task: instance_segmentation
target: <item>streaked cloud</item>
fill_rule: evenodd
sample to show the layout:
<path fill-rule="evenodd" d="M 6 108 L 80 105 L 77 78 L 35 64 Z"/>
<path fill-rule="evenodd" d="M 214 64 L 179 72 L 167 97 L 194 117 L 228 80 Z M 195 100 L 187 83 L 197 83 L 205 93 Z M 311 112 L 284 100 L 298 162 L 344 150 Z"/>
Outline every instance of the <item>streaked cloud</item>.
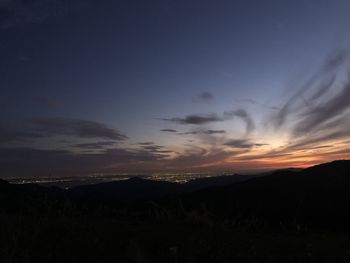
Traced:
<path fill-rule="evenodd" d="M 74 147 L 82 149 L 96 150 L 101 149 L 105 149 L 106 147 L 110 147 L 115 145 L 115 142 L 113 141 L 101 141 L 103 142 L 86 143 L 82 143 L 74 145 L 72 146 Z"/>
<path fill-rule="evenodd" d="M 137 143 L 139 145 L 146 146 L 150 145 L 154 145 L 156 143 L 152 142 L 141 142 Z"/>
<path fill-rule="evenodd" d="M 286 121 L 289 116 L 294 114 L 300 110 L 306 107 L 312 106 L 317 103 L 319 99 L 329 91 L 336 79 L 336 74 L 339 69 L 347 62 L 348 56 L 348 52 L 343 50 L 337 50 L 330 55 L 320 69 L 313 74 L 302 84 L 300 86 L 294 94 L 288 99 L 277 113 L 274 119 L 275 127 L 279 127 L 283 125 Z"/>
<path fill-rule="evenodd" d="M 241 151 L 227 151 L 221 148 L 217 148 L 213 147 L 209 149 L 207 149 L 200 147 L 190 147 L 175 158 L 171 160 L 164 162 L 164 167 L 168 169 L 185 169 L 183 168 L 192 169 L 198 169 L 217 168 L 223 165 L 227 159 L 233 156 L 241 153 Z"/>
<path fill-rule="evenodd" d="M 221 117 L 214 113 L 209 113 L 211 114 L 204 114 L 202 115 L 198 114 L 194 114 L 186 116 L 182 118 L 181 118 L 178 117 L 166 119 L 168 118 L 160 119 L 162 120 L 179 124 L 188 125 L 188 124 L 193 125 L 200 125 L 209 123 L 216 122 L 224 121 L 225 119 Z"/>
<path fill-rule="evenodd" d="M 13 129 L 5 128 L 0 128 L 0 143 L 4 143 L 21 142 L 25 141 L 30 140 L 41 138 L 43 137 L 42 135 L 34 132 L 28 131 L 22 131 Z"/>
<path fill-rule="evenodd" d="M 207 130 L 202 132 L 205 134 L 210 134 L 208 135 L 217 134 L 223 134 L 227 132 L 224 130 Z"/>
<path fill-rule="evenodd" d="M 264 146 L 269 144 L 255 143 L 248 139 L 232 139 L 225 142 L 224 145 L 227 146 L 234 148 L 239 148 L 248 149 L 254 147 L 259 147 Z"/>
<path fill-rule="evenodd" d="M 159 131 L 171 133 L 176 133 L 177 131 L 178 130 L 170 129 L 162 129 Z"/>
<path fill-rule="evenodd" d="M 213 123 L 217 122 L 221 122 L 234 119 L 236 117 L 237 117 L 243 120 L 246 125 L 246 133 L 249 134 L 255 130 L 255 125 L 253 120 L 247 111 L 243 109 L 240 109 L 236 110 L 223 112 L 222 117 L 215 113 L 203 114 L 194 114 L 183 117 L 167 118 L 159 119 L 161 120 L 175 123 L 185 125 L 201 125 Z"/>
<path fill-rule="evenodd" d="M 72 136 L 81 139 L 100 139 L 116 141 L 122 141 L 127 139 L 128 137 L 117 130 L 110 127 L 102 123 L 86 120 L 59 118 L 35 118 L 24 124 L 20 127 L 0 127 L 0 143 L 8 143 L 28 141 L 34 141 L 38 139 L 43 139 L 55 136 Z"/>
<path fill-rule="evenodd" d="M 345 84 L 341 91 L 333 97 L 327 101 L 314 108 L 309 110 L 304 113 L 302 119 L 299 121 L 294 129 L 294 133 L 302 134 L 316 130 L 324 124 L 340 116 L 346 112 L 350 107 L 350 82 Z"/>
<path fill-rule="evenodd" d="M 178 133 L 180 135 L 191 135 L 204 134 L 209 135 L 220 134 L 224 134 L 227 132 L 224 130 L 214 130 L 208 129 L 210 130 L 199 130 L 186 132 Z"/>
<path fill-rule="evenodd" d="M 62 135 L 74 136 L 82 138 L 98 138 L 109 139 L 119 141 L 127 139 L 127 136 L 121 133 L 115 129 L 109 127 L 104 124 L 98 122 L 86 120 L 73 119 L 61 118 L 38 118 L 31 120 L 31 124 L 34 126 L 33 131 L 47 136 Z"/>

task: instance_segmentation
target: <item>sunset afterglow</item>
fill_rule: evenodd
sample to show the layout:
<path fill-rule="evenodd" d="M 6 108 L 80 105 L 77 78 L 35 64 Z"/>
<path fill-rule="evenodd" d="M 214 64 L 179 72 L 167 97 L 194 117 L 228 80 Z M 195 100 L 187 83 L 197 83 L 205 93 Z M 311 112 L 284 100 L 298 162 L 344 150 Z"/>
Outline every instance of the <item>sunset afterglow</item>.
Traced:
<path fill-rule="evenodd" d="M 150 174 L 155 173 L 201 172 L 206 171 L 241 173 L 260 172 L 288 167 L 299 168 L 333 160 L 350 158 L 350 71 L 349 2 L 340 0 L 330 6 L 327 1 L 218 1 L 213 9 L 212 1 L 73 1 L 62 1 L 53 8 L 49 1 L 14 1 L 0 1 L 0 9 L 5 15 L 0 20 L 1 81 L 0 164 L 3 174 L 8 178 L 104 175 L 126 173 Z"/>

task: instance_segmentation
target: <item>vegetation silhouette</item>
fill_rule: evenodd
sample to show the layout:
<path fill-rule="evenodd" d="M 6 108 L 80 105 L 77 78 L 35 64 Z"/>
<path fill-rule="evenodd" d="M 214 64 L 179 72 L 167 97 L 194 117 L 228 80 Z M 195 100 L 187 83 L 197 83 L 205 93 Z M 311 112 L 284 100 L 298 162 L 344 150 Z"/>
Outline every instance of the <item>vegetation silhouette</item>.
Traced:
<path fill-rule="evenodd" d="M 37 185 L 14 185 L 0 179 L 0 262 L 262 262 L 348 262 L 350 258 L 350 175 L 350 161 L 343 160 L 320 165 L 301 170 L 281 170 L 266 174 L 245 177 L 238 175 L 201 179 L 184 184 L 180 184 L 135 178 L 123 181 L 75 187 L 66 191 L 56 187 L 44 187 Z"/>

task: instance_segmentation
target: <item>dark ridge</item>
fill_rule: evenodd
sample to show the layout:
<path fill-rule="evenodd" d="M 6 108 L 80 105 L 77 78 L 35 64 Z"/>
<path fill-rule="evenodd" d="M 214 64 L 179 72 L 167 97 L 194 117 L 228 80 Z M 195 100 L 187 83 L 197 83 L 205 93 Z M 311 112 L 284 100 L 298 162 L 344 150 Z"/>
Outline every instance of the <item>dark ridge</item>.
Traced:
<path fill-rule="evenodd" d="M 13 185 L 0 180 L 0 246 L 10 252 L 9 260 L 0 262 L 47 262 L 82 262 L 115 262 L 252 262 L 251 255 L 257 252 L 263 259 L 255 262 L 349 262 L 350 206 L 350 161 L 338 161 L 311 167 L 302 171 L 288 170 L 276 171 L 269 175 L 250 177 L 248 181 L 237 175 L 201 179 L 182 185 L 139 178 L 102 184 L 81 186 L 69 190 L 35 185 Z M 134 254 L 141 255 L 147 259 L 134 258 Z M 173 260 L 175 255 L 179 255 L 181 260 Z M 197 255 L 198 260 L 190 260 L 193 255 Z M 271 255 L 280 257 L 271 261 Z M 12 260 L 14 256 L 22 260 Z M 316 255 L 316 260 L 309 260 Z M 343 258 L 338 260 L 342 252 Z M 222 257 L 224 249 L 226 254 Z M 242 260 L 241 256 L 248 260 Z"/>
<path fill-rule="evenodd" d="M 89 185 L 80 186 L 70 189 L 69 192 L 75 197 L 81 198 L 85 198 L 110 199 L 124 199 L 131 200 L 150 199 L 160 197 L 164 195 L 173 193 L 178 190 L 178 185 L 174 183 L 162 181 L 156 181 L 145 179 L 138 177 L 134 177 L 126 180 L 104 183 Z"/>
<path fill-rule="evenodd" d="M 9 185 L 10 184 L 6 181 L 2 179 L 0 179 L 0 187 L 4 187 Z"/>
<path fill-rule="evenodd" d="M 232 175 L 230 176 L 220 176 L 205 178 L 201 178 L 189 181 L 189 182 L 182 184 L 164 181 L 157 181 L 138 177 L 134 177 L 126 180 L 88 185 L 79 186 L 71 189 L 69 191 L 74 197 L 83 198 L 89 197 L 90 198 L 128 200 L 152 199 L 183 192 L 192 192 L 211 187 L 228 185 L 254 178 L 254 176 L 240 175 Z"/>
<path fill-rule="evenodd" d="M 245 181 L 253 178 L 257 176 L 255 175 L 243 175 L 236 174 L 232 175 L 227 175 L 202 178 L 192 180 L 186 183 L 181 186 L 181 190 L 186 191 L 196 191 L 207 188 L 212 187 L 223 186 L 232 184 Z"/>
<path fill-rule="evenodd" d="M 209 188 L 193 193 L 186 194 L 181 196 L 181 200 L 189 210 L 198 209 L 198 204 L 206 204 L 206 209 L 212 214 L 219 218 L 228 218 L 232 220 L 245 220 L 252 219 L 257 220 L 262 224 L 268 224 L 277 225 L 282 223 L 286 225 L 296 224 L 335 229 L 340 228 L 343 230 L 350 231 L 350 212 L 348 208 L 350 204 L 350 161 L 337 161 L 315 166 L 298 172 L 288 171 L 276 172 L 270 175 L 254 178 L 250 180 L 233 184 L 226 186 Z"/>
<path fill-rule="evenodd" d="M 310 167 L 303 170 L 304 173 L 311 174 L 325 174 L 332 175 L 330 174 L 336 175 L 340 174 L 345 175 L 349 174 L 350 160 L 337 160 L 327 163 L 325 163 Z"/>
<path fill-rule="evenodd" d="M 101 206 L 106 211 L 118 211 L 126 207 L 135 214 L 149 217 L 149 211 L 154 207 L 148 207 L 148 201 L 156 202 L 157 206 L 172 214 L 178 214 L 179 204 L 186 211 L 197 211 L 199 214 L 203 206 L 210 215 L 219 220 L 229 219 L 244 222 L 253 218 L 264 224 L 278 225 L 282 222 L 287 225 L 297 222 L 301 224 L 326 227 L 337 227 L 350 228 L 350 211 L 346 208 L 350 207 L 350 161 L 336 161 L 311 167 L 301 171 L 289 170 L 276 171 L 270 175 L 246 177 L 238 175 L 199 179 L 182 185 L 175 183 L 137 178 L 120 181 L 75 187 L 66 191 L 53 187 L 44 187 L 37 185 L 12 185 L 5 182 L 0 183 L 3 187 L 0 193 L 1 197 L 1 209 L 14 212 L 20 209 L 38 211 L 44 211 L 48 205 L 55 207 L 65 206 L 66 202 L 74 204 L 77 209 L 83 205 L 85 213 L 98 210 Z M 126 211 L 124 217 L 132 216 Z"/>

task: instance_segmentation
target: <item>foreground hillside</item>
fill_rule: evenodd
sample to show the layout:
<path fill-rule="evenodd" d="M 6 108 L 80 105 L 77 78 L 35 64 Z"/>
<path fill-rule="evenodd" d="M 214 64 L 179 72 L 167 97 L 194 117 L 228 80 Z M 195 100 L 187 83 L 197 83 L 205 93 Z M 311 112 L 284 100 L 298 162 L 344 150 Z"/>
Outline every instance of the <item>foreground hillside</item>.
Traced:
<path fill-rule="evenodd" d="M 53 187 L 47 188 L 34 185 L 12 185 L 0 180 L 0 262 L 350 262 L 350 256 L 350 161 L 338 161 L 298 171 L 288 170 L 275 172 L 269 175 L 252 177 L 246 180 L 229 177 L 208 179 L 183 185 L 145 180 L 136 178 L 127 181 L 74 188 L 68 191 Z"/>

